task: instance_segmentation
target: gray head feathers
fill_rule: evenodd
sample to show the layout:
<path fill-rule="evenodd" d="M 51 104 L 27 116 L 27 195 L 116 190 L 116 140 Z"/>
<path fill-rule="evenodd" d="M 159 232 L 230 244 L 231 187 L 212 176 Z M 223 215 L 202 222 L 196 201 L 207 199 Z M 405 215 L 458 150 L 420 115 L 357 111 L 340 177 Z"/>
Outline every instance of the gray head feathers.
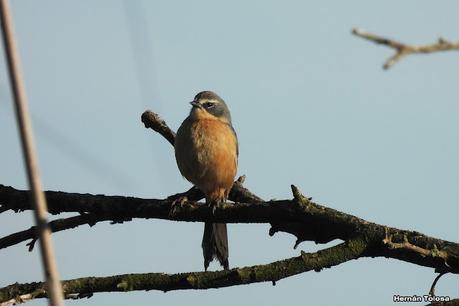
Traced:
<path fill-rule="evenodd" d="M 211 91 L 202 91 L 196 95 L 194 99 L 191 103 L 193 106 L 192 113 L 195 108 L 203 109 L 210 114 L 218 118 L 226 121 L 231 124 L 231 117 L 230 112 L 224 100 L 215 93 Z"/>

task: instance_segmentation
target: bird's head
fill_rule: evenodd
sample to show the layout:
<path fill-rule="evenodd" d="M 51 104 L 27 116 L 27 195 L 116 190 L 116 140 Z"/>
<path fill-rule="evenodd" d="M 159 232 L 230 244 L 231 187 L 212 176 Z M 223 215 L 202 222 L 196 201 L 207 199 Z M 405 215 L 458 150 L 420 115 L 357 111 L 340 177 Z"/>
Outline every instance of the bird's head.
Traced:
<path fill-rule="evenodd" d="M 215 93 L 211 91 L 203 91 L 198 93 L 190 103 L 192 107 L 190 115 L 198 119 L 202 119 L 207 118 L 217 119 L 225 122 L 231 124 L 231 117 L 230 112 L 224 100 Z"/>

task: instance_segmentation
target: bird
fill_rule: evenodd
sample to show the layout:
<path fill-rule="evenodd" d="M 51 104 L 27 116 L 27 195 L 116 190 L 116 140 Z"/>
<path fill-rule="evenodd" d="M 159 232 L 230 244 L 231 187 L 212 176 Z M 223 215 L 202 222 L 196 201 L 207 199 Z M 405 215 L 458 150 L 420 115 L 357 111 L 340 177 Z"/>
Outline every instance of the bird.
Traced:
<path fill-rule="evenodd" d="M 190 103 L 192 107 L 188 116 L 183 122 L 177 131 L 174 146 L 177 165 L 181 175 L 204 193 L 206 203 L 214 211 L 216 207 L 227 200 L 237 172 L 239 149 L 237 135 L 232 125 L 230 112 L 224 100 L 213 91 L 203 91 L 198 93 Z M 205 222 L 202 244 L 205 272 L 210 262 L 216 259 L 225 270 L 229 269 L 227 227 L 225 223 L 215 223 Z"/>

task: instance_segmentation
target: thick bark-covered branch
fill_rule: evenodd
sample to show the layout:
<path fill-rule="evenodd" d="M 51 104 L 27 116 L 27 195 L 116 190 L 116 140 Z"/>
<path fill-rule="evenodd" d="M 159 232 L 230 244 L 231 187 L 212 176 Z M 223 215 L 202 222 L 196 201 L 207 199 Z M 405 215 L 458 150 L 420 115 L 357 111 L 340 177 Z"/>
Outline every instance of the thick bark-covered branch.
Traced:
<path fill-rule="evenodd" d="M 99 222 L 110 221 L 113 223 L 122 223 L 133 219 L 128 215 L 122 215 L 121 213 L 117 215 L 111 214 L 101 215 L 89 213 L 83 213 L 81 215 L 58 219 L 49 222 L 49 226 L 52 232 L 56 232 L 74 228 L 85 224 L 92 226 Z M 0 249 L 8 247 L 22 242 L 31 239 L 31 242 L 28 243 L 29 251 L 33 251 L 37 237 L 36 226 L 31 227 L 31 228 L 0 238 Z M 245 177 L 241 176 L 234 184 L 230 194 L 230 199 L 235 200 L 240 200 L 255 203 L 261 202 L 262 200 L 242 186 Z M 194 187 L 186 192 L 173 195 L 168 197 L 167 201 L 173 201 L 185 196 L 188 200 L 197 201 L 204 197 L 202 192 L 198 189 Z M 0 213 L 8 210 L 6 206 L 2 206 L 0 200 Z M 12 208 L 13 210 L 18 211 L 23 210 L 18 208 Z M 4 187 L 0 183 L 0 190 Z M 6 195 L 5 194 L 0 191 L 0 194 Z"/>
<path fill-rule="evenodd" d="M 450 42 L 442 38 L 438 39 L 436 43 L 425 45 L 411 45 L 405 44 L 395 40 L 372 34 L 366 32 L 358 29 L 353 29 L 352 33 L 357 36 L 375 43 L 387 46 L 395 50 L 397 52 L 387 60 L 383 66 L 384 69 L 388 69 L 398 62 L 399 60 L 408 55 L 413 54 L 424 54 L 442 51 L 455 50 L 459 50 L 459 42 Z"/>
<path fill-rule="evenodd" d="M 160 290 L 165 292 L 173 290 L 186 289 L 200 289 L 217 288 L 261 282 L 275 282 L 284 278 L 312 270 L 319 271 L 324 268 L 328 268 L 359 257 L 363 254 L 367 245 L 364 239 L 359 238 L 313 253 L 303 253 L 299 256 L 263 265 L 259 265 L 212 272 L 195 272 L 174 274 L 156 273 L 128 274 L 105 277 L 88 277 L 62 281 L 65 298 L 87 297 L 98 292 L 107 292 L 143 290 Z M 0 303 L 20 301 L 22 296 L 29 299 L 46 297 L 47 293 L 44 282 L 21 284 L 16 283 L 0 289 Z"/>
<path fill-rule="evenodd" d="M 335 239 L 347 240 L 360 236 L 365 238 L 369 245 L 365 255 L 375 257 L 380 256 L 394 258 L 421 265 L 434 268 L 439 272 L 459 273 L 459 244 L 434 238 L 412 231 L 407 231 L 372 223 L 354 216 L 322 206 L 301 195 L 297 188 L 292 186 L 294 198 L 290 200 L 280 200 L 254 203 L 236 203 L 232 204 L 226 203 L 215 209 L 215 215 L 208 206 L 193 202 L 188 202 L 182 207 L 177 208 L 174 214 L 170 214 L 172 200 L 144 199 L 130 197 L 95 195 L 58 192 L 46 192 L 49 209 L 50 213 L 57 214 L 63 212 L 75 212 L 86 213 L 113 221 L 128 220 L 132 218 L 155 218 L 180 221 L 195 221 L 202 222 L 209 221 L 229 223 L 272 223 L 271 234 L 281 230 L 296 235 L 299 242 L 307 240 L 319 243 L 325 243 Z M 26 191 L 20 191 L 13 188 L 0 185 L 0 205 L 17 211 L 31 209 Z"/>

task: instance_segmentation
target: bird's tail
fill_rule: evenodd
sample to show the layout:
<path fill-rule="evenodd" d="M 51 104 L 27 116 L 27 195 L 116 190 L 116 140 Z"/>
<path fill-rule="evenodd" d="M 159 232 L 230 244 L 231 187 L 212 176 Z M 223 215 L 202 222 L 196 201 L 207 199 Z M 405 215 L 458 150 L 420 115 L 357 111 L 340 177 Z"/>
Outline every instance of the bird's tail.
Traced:
<path fill-rule="evenodd" d="M 206 271 L 210 262 L 216 257 L 225 270 L 229 268 L 228 255 L 228 246 L 227 225 L 224 223 L 210 223 L 206 222 L 205 225 L 203 238 L 202 242 L 202 246 L 204 258 L 204 266 Z"/>

